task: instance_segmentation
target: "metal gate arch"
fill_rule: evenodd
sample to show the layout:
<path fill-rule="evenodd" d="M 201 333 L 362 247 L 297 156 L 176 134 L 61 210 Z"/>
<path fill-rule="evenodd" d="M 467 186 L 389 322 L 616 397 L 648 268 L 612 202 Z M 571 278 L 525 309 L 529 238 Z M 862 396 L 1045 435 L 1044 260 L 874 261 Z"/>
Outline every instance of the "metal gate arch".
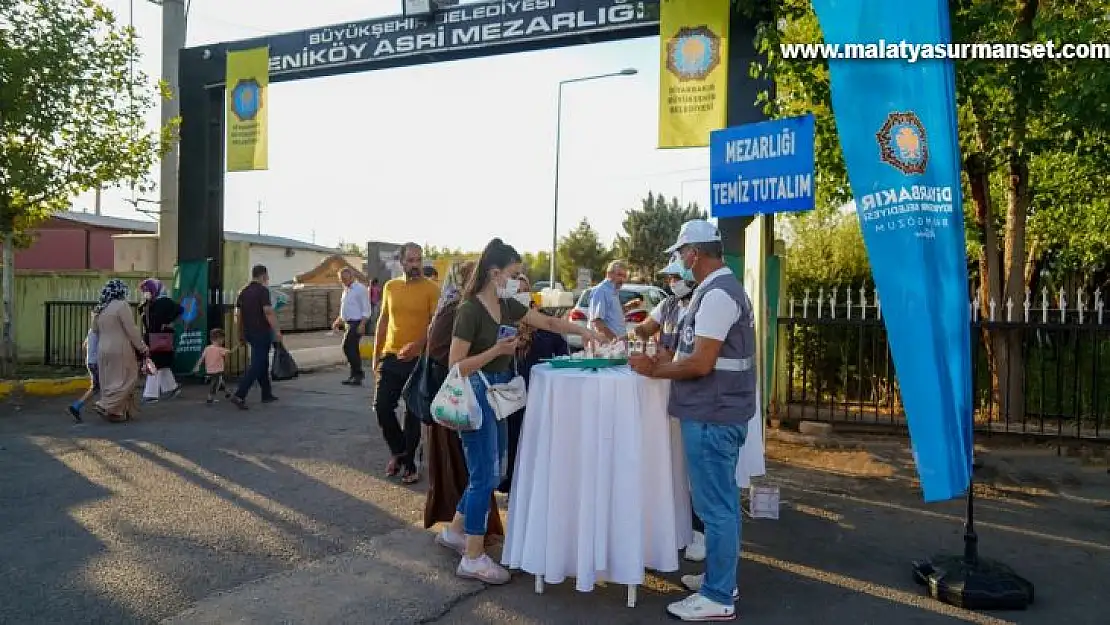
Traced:
<path fill-rule="evenodd" d="M 178 98 L 181 118 L 178 206 L 178 261 L 209 260 L 210 308 L 223 300 L 223 235 L 225 155 L 225 89 L 227 52 L 268 46 L 270 53 L 270 81 L 274 83 L 328 76 L 659 35 L 659 0 L 493 0 L 481 3 L 444 7 L 425 17 L 393 16 L 312 28 L 269 36 L 181 49 Z M 733 14 L 730 27 L 728 94 L 728 124 L 733 125 L 765 119 L 762 109 L 756 102 L 758 93 L 769 88 L 767 81 L 750 78 L 748 67 L 758 57 L 754 47 L 755 25 Z M 742 254 L 744 220 L 721 220 L 726 252 Z"/>

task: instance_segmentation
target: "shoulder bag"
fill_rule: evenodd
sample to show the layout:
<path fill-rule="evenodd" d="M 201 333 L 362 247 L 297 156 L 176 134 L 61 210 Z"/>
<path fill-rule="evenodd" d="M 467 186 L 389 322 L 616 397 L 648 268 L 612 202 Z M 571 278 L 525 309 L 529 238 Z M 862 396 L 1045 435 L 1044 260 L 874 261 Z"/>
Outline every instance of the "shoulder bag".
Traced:
<path fill-rule="evenodd" d="M 174 351 L 174 332 L 153 332 L 148 334 L 149 344 L 149 349 L 151 353 L 169 353 Z"/>
<path fill-rule="evenodd" d="M 524 378 L 516 372 L 516 367 L 514 358 L 514 376 L 508 383 L 491 384 L 483 373 L 479 369 L 478 373 L 486 389 L 487 400 L 495 413 L 497 420 L 503 420 L 509 416 L 525 408 L 527 401 L 527 390 Z"/>

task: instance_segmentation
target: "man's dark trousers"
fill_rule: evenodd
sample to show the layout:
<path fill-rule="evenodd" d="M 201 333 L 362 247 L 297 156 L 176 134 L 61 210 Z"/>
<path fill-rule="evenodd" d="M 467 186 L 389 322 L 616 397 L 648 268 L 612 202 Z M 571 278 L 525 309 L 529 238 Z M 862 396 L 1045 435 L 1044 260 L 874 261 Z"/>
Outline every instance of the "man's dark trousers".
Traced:
<path fill-rule="evenodd" d="M 391 353 L 382 357 L 379 365 L 374 407 L 383 435 L 392 455 L 399 459 L 400 466 L 409 471 L 416 471 L 416 451 L 420 443 L 421 431 L 421 422 L 414 412 L 406 406 L 403 430 L 396 415 L 396 411 L 405 385 L 419 359 L 403 361 Z"/>
<path fill-rule="evenodd" d="M 345 322 L 346 329 L 342 345 L 343 352 L 350 366 L 350 375 L 351 379 L 361 381 L 364 377 L 361 355 L 359 349 L 362 334 L 359 329 L 360 320 L 349 320 Z"/>
<path fill-rule="evenodd" d="M 263 333 L 247 333 L 246 340 L 250 347 L 250 362 L 247 370 L 240 379 L 235 395 L 241 399 L 245 399 L 253 383 L 257 381 L 261 391 L 262 399 L 273 397 L 269 368 L 269 355 L 272 342 L 272 335 L 268 332 Z"/>

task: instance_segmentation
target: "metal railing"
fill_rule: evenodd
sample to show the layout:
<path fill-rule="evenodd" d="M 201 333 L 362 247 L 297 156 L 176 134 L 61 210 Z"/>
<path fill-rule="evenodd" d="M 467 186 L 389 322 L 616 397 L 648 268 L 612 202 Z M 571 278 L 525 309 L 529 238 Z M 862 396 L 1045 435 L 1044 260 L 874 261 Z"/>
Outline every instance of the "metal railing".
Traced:
<path fill-rule="evenodd" d="M 974 419 L 977 430 L 1079 439 L 1110 439 L 1110 324 L 1100 292 L 1096 291 L 1091 299 L 1080 293 L 1071 309 L 1063 292 L 1051 298 L 1045 291 L 1036 303 L 1027 296 L 1025 302 L 1000 306 L 990 303 L 986 319 L 979 316 L 980 301 L 972 301 L 972 362 Z M 868 425 L 905 425 L 905 416 L 882 315 L 881 302 L 859 289 L 847 293 L 842 289 L 837 292 L 791 299 L 779 319 L 777 389 L 771 413 L 784 420 L 811 420 Z"/>
<path fill-rule="evenodd" d="M 43 364 L 48 366 L 82 368 L 86 365 L 86 356 L 83 344 L 86 338 L 96 301 L 53 300 L 44 302 L 44 335 Z M 226 366 L 228 374 L 232 376 L 240 374 L 246 368 L 249 358 L 248 349 L 238 346 L 238 337 L 234 335 L 234 304 L 222 303 L 218 305 L 223 328 L 228 332 L 227 344 L 231 349 Z M 137 325 L 141 329 L 137 302 L 129 302 Z"/>

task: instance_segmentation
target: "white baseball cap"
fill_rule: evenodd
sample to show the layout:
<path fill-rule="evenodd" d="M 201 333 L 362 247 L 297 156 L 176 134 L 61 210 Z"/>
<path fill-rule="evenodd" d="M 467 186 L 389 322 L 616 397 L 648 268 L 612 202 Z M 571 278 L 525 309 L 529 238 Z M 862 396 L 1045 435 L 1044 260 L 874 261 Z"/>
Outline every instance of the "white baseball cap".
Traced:
<path fill-rule="evenodd" d="M 681 261 L 677 258 L 674 258 L 668 265 L 658 272 L 661 275 L 671 275 L 678 276 L 682 279 L 692 281 L 694 280 L 693 276 L 690 270 L 685 268 Z"/>
<path fill-rule="evenodd" d="M 676 243 L 665 251 L 669 254 L 684 246 L 697 243 L 706 243 L 719 242 L 722 240 L 718 228 L 707 220 L 692 220 L 683 224 L 680 230 Z"/>

